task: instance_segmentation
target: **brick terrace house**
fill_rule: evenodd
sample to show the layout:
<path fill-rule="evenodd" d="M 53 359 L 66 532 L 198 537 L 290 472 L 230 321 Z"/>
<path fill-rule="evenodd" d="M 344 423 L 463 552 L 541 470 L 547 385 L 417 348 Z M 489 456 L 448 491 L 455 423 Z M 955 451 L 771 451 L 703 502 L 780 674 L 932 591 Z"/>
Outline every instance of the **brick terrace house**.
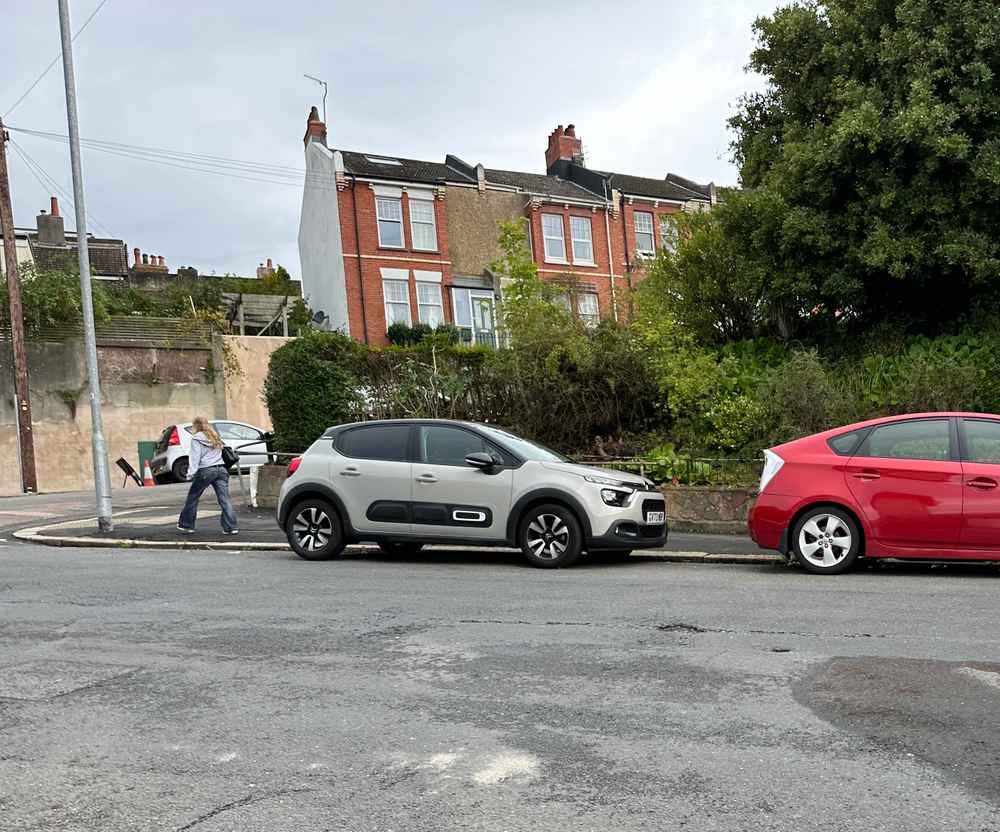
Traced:
<path fill-rule="evenodd" d="M 545 174 L 500 170 L 470 164 L 449 153 L 441 163 L 329 148 L 326 127 L 313 107 L 304 134 L 306 171 L 299 235 L 303 290 L 312 308 L 326 315 L 327 325 L 366 343 L 386 344 L 386 328 L 394 322 L 458 325 L 468 342 L 496 344 L 495 304 L 503 288 L 488 267 L 497 254 L 498 221 L 524 217 L 528 219 L 531 250 L 543 279 L 566 285 L 565 303 L 587 323 L 624 316 L 623 292 L 642 276 L 644 259 L 674 242 L 666 215 L 683 210 L 708 210 L 716 199 L 714 185 L 701 185 L 669 173 L 663 180 L 589 169 L 573 125 L 557 127 L 548 137 Z"/>

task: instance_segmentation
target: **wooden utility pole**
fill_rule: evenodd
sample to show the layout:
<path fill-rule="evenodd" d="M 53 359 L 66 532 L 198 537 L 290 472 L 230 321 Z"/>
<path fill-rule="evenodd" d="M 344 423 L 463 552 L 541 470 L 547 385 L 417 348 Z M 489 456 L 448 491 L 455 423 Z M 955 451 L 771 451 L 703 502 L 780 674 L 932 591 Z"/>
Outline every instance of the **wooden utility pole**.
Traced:
<path fill-rule="evenodd" d="M 3 237 L 5 267 L 9 300 L 15 395 L 15 407 L 18 430 L 22 491 L 26 493 L 37 493 L 37 485 L 32 428 L 28 368 L 24 336 L 23 313 L 10 188 L 6 156 L 6 145 L 9 137 L 0 118 L 0 231 Z"/>

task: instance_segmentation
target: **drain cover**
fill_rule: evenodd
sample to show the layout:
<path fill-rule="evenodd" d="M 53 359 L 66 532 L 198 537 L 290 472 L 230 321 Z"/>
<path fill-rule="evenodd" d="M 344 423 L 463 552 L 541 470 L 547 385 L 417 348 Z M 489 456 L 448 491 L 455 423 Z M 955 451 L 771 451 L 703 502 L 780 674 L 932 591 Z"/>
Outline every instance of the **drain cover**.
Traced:
<path fill-rule="evenodd" d="M 43 700 L 80 690 L 131 673 L 139 668 L 131 666 L 52 660 L 38 660 L 0 668 L 0 698 L 27 700 Z"/>

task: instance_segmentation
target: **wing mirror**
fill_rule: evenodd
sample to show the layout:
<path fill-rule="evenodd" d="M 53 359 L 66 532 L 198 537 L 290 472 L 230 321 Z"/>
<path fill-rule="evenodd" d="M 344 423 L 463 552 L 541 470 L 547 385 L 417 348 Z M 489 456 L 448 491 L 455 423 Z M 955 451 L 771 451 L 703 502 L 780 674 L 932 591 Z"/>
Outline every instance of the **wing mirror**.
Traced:
<path fill-rule="evenodd" d="M 500 465 L 501 461 L 489 453 L 483 452 L 477 452 L 469 454 L 465 458 L 465 462 L 470 466 L 487 472 L 495 467 Z"/>

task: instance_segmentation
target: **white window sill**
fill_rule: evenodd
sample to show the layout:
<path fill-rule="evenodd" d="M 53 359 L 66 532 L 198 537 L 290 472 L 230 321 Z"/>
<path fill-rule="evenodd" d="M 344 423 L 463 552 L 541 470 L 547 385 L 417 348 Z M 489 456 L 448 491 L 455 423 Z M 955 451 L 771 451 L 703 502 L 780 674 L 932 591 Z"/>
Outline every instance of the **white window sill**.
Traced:
<path fill-rule="evenodd" d="M 557 259 L 545 257 L 544 262 L 548 264 L 565 265 L 571 265 L 569 261 L 565 259 Z"/>

